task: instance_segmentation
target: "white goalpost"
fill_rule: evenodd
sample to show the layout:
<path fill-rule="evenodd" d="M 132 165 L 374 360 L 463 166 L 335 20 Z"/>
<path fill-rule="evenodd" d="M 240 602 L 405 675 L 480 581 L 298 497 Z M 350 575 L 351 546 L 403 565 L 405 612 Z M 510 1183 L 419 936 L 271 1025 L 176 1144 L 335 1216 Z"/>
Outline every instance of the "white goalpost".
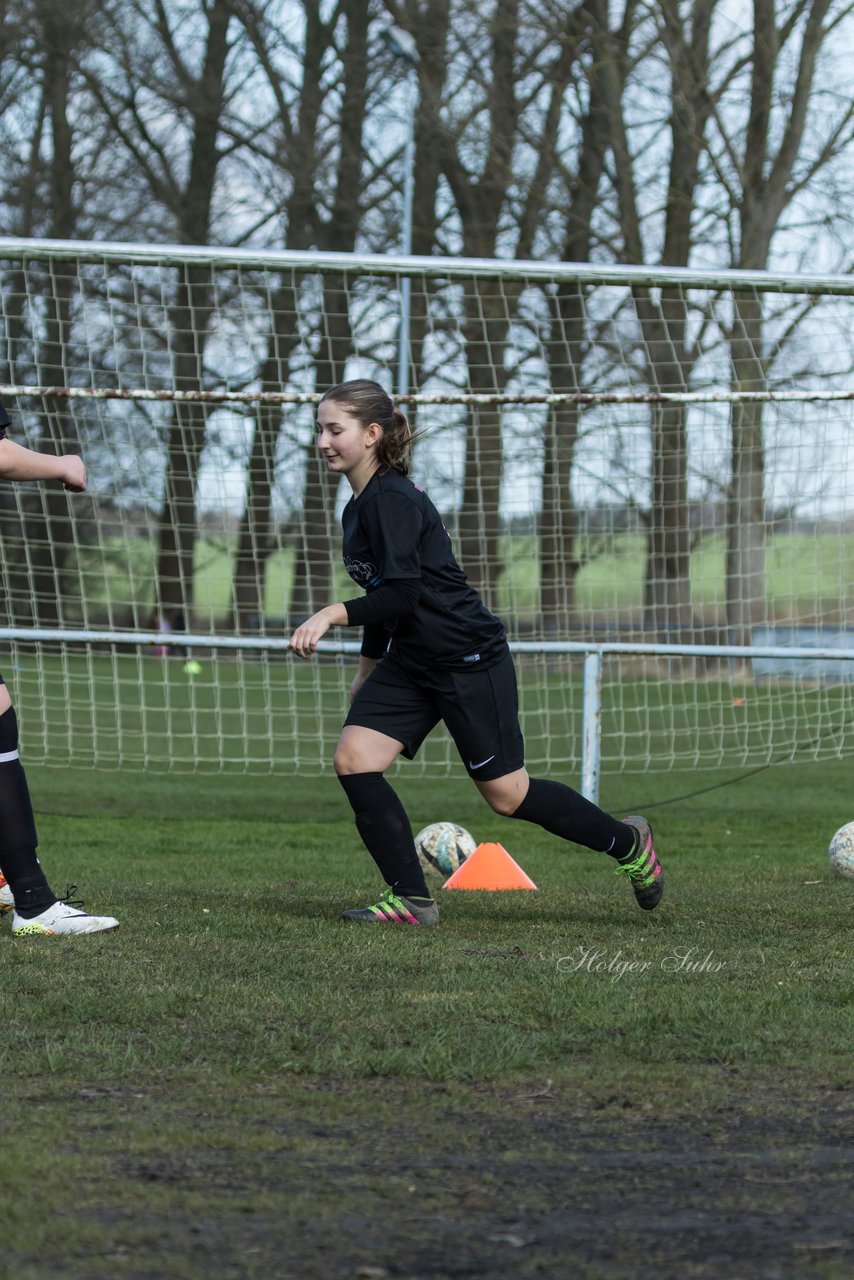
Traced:
<path fill-rule="evenodd" d="M 0 666 L 22 711 L 27 759 L 98 767 L 317 773 L 329 768 L 346 701 L 357 637 L 341 631 L 312 664 L 299 663 L 284 651 L 291 624 L 322 604 L 355 594 L 341 567 L 337 520 L 345 496 L 319 468 L 313 449 L 313 405 L 326 387 L 349 376 L 369 376 L 396 390 L 401 281 L 409 280 L 409 391 L 402 401 L 418 433 L 412 472 L 443 513 L 463 568 L 505 624 L 518 661 L 528 757 L 533 767 L 581 777 L 586 794 L 596 795 L 600 771 L 722 767 L 848 755 L 854 748 L 854 393 L 853 278 L 544 263 L 405 258 L 32 241 L 2 238 L 0 392 L 13 420 L 12 436 L 38 449 L 83 452 L 91 481 L 86 496 L 1 484 Z M 454 767 L 453 747 L 441 732 L 431 739 L 414 768 L 439 777 Z"/>

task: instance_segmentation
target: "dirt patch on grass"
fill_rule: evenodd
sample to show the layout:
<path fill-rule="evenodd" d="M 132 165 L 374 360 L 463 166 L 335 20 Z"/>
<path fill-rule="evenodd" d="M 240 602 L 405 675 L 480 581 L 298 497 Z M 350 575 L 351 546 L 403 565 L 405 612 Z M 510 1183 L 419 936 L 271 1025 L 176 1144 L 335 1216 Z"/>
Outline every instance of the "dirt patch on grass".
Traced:
<path fill-rule="evenodd" d="M 630 1090 L 552 1085 L 461 1089 L 378 1081 L 357 1085 L 279 1080 L 229 1099 L 205 1099 L 198 1089 L 92 1091 L 77 1098 L 76 1152 L 99 1151 L 99 1169 L 82 1172 L 75 1220 L 86 1227 L 77 1243 L 42 1255 L 43 1276 L 120 1276 L 138 1280 L 283 1278 L 453 1280 L 459 1277 L 577 1277 L 581 1280 L 688 1280 L 692 1277 L 763 1280 L 849 1280 L 854 1273 L 854 1212 L 850 1192 L 854 1155 L 854 1115 L 847 1090 L 725 1080 L 690 1103 L 656 1099 L 655 1075 Z M 14 1251 L 6 1257 L 27 1278 L 29 1258 Z"/>

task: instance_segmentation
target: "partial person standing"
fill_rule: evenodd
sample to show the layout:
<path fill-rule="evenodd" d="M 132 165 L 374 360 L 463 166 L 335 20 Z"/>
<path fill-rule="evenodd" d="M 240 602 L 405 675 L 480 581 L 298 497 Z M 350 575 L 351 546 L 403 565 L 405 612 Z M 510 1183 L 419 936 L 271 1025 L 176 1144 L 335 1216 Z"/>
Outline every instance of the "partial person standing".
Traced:
<path fill-rule="evenodd" d="M 17 717 L 7 688 L 0 675 L 0 912 L 12 911 L 12 931 L 14 936 L 76 934 L 102 932 L 116 929 L 119 923 L 114 917 L 90 915 L 71 903 L 60 900 L 50 887 L 36 853 L 38 841 L 26 775 L 20 759 Z M 56 456 L 33 451 L 5 438 L 11 420 L 0 402 L 0 479 L 14 481 L 61 481 L 67 491 L 78 493 L 86 490 L 87 479 L 83 460 L 77 455 Z"/>

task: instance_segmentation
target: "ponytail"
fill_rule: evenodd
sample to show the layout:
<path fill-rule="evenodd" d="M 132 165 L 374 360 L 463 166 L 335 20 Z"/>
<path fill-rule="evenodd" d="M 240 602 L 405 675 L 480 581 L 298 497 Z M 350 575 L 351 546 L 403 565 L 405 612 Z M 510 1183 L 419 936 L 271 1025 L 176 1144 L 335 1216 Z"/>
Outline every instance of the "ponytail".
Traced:
<path fill-rule="evenodd" d="M 393 409 L 390 425 L 385 427 L 377 445 L 377 454 L 380 474 L 385 474 L 392 469 L 405 476 L 408 475 L 411 458 L 411 449 L 413 433 L 406 416 L 399 409 Z"/>

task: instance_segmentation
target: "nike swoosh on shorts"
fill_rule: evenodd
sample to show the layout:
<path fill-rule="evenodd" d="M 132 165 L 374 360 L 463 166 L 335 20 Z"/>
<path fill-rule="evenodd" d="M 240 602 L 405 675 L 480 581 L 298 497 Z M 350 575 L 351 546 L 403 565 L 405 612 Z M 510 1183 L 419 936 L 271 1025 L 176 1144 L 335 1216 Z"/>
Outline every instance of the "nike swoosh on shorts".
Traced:
<path fill-rule="evenodd" d="M 493 760 L 495 757 L 494 753 L 484 760 L 478 763 L 469 762 L 469 769 L 474 771 L 484 766 Z"/>

